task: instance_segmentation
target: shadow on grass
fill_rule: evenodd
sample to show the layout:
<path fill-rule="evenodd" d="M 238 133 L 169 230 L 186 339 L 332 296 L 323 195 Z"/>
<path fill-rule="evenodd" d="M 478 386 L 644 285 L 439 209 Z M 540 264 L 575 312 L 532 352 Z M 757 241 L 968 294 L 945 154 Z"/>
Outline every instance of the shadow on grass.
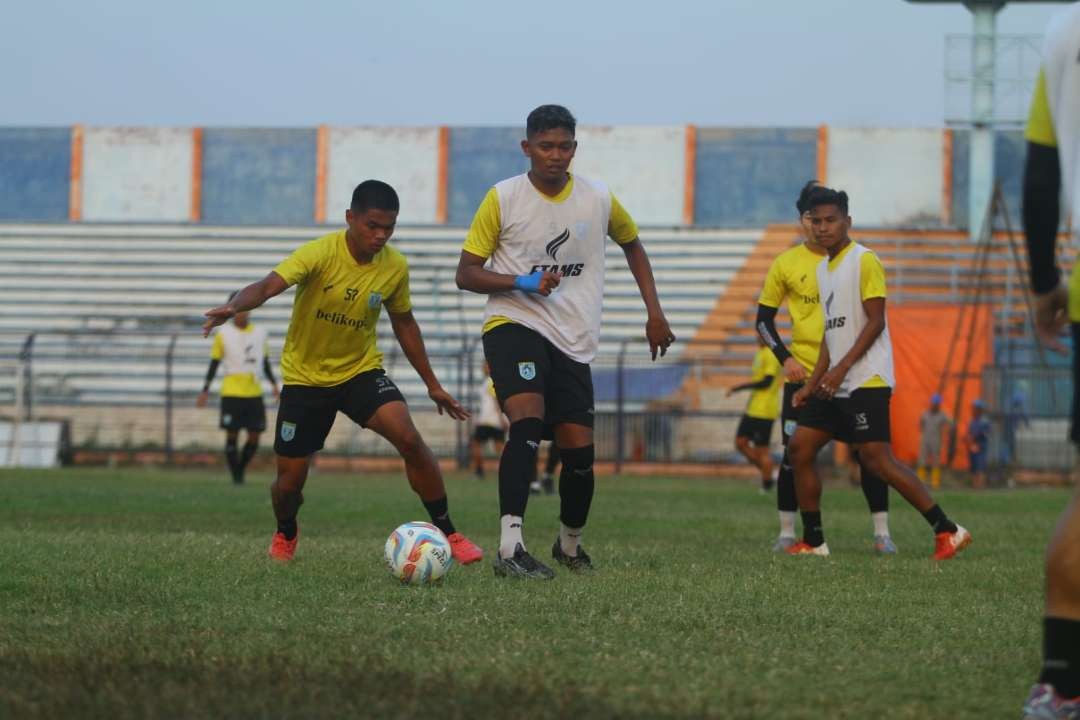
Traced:
<path fill-rule="evenodd" d="M 361 659 L 355 666 L 296 667 L 283 658 L 242 659 L 234 662 L 221 658 L 192 658 L 190 662 L 172 661 L 127 662 L 113 658 L 90 658 L 67 655 L 46 656 L 18 651 L 0 655 L 0 717 L 24 718 L 216 718 L 411 718 L 427 716 L 447 720 L 492 717 L 537 718 L 671 718 L 708 717 L 710 713 L 671 707 L 670 701 L 659 697 L 636 703 L 632 710 L 614 708 L 606 691 L 546 682 L 543 677 L 523 677 L 517 685 L 485 678 L 463 682 L 438 669 L 422 668 L 415 675 L 379 665 L 371 659 Z"/>

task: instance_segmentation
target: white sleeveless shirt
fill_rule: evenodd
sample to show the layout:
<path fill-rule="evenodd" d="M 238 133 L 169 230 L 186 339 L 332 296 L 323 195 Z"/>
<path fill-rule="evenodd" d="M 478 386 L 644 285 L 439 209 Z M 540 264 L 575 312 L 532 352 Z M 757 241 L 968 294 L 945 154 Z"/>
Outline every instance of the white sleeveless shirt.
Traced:
<path fill-rule="evenodd" d="M 229 322 L 219 327 L 218 332 L 221 336 L 224 351 L 221 361 L 225 376 L 241 374 L 250 374 L 257 380 L 263 366 L 267 341 L 267 332 L 262 326 L 251 326 L 250 331 L 244 331 Z"/>
<path fill-rule="evenodd" d="M 868 320 L 862 304 L 861 289 L 861 257 L 871 250 L 853 241 L 850 247 L 837 265 L 830 270 L 828 257 L 817 266 L 817 277 L 821 302 L 825 312 L 825 338 L 830 358 L 830 367 L 835 366 L 851 349 Z M 891 341 L 886 320 L 886 327 L 863 356 L 854 364 L 835 393 L 835 397 L 846 397 L 875 376 L 879 376 L 891 387 L 895 386 Z"/>
<path fill-rule="evenodd" d="M 1043 49 L 1043 66 L 1045 77 L 1047 98 L 1056 136 L 1064 194 L 1074 218 L 1080 213 L 1080 5 L 1073 5 L 1057 14 L 1048 29 Z"/>
<path fill-rule="evenodd" d="M 605 245 L 611 210 L 611 193 L 604 184 L 575 175 L 570 195 L 559 203 L 544 197 L 532 184 L 525 173 L 500 182 L 494 186 L 499 202 L 501 229 L 498 244 L 490 260 L 490 270 L 501 274 L 527 275 L 537 270 L 560 272 L 564 275 L 558 288 L 548 297 L 516 290 L 491 294 L 486 305 L 485 322 L 493 316 L 502 316 L 536 331 L 573 360 L 587 364 L 595 358 L 599 341 L 605 270 Z"/>

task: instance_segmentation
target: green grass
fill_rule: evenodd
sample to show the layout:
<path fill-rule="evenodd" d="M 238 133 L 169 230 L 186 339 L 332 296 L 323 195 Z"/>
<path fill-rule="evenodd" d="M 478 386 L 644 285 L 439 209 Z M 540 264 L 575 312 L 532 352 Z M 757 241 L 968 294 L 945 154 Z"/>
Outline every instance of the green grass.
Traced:
<path fill-rule="evenodd" d="M 775 532 L 774 502 L 745 483 L 659 478 L 601 478 L 585 541 L 600 570 L 589 577 L 562 573 L 550 583 L 496 580 L 488 563 L 454 568 L 440 587 L 400 588 L 382 566 L 382 545 L 393 526 L 425 515 L 402 477 L 315 476 L 308 482 L 297 561 L 286 567 L 272 565 L 264 556 L 273 527 L 265 474 L 237 490 L 216 474 L 146 470 L 0 472 L 0 717 L 393 717 L 474 718 L 479 717 L 1014 718 L 1039 665 L 1043 549 L 1054 520 L 1068 498 L 1065 490 L 940 494 L 945 510 L 972 530 L 976 542 L 959 560 L 938 565 L 928 559 L 933 541 L 924 520 L 893 494 L 893 533 L 902 555 L 882 560 L 869 553 L 869 522 L 860 493 L 844 488 L 827 489 L 824 509 L 831 559 L 774 557 L 768 550 Z M 490 551 L 498 537 L 495 483 L 450 477 L 451 510 L 459 527 Z M 525 534 L 538 555 L 546 558 L 557 528 L 558 498 L 533 498 Z"/>

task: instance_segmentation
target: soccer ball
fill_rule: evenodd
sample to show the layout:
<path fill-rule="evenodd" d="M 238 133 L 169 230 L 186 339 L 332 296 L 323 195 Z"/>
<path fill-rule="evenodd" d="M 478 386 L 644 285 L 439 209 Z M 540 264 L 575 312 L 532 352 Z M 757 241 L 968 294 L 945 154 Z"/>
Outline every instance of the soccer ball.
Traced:
<path fill-rule="evenodd" d="M 441 579 L 449 570 L 453 563 L 449 541 L 442 531 L 430 523 L 422 522 L 408 522 L 395 529 L 386 541 L 384 555 L 387 566 L 391 573 L 404 584 L 418 584 L 433 583 Z"/>

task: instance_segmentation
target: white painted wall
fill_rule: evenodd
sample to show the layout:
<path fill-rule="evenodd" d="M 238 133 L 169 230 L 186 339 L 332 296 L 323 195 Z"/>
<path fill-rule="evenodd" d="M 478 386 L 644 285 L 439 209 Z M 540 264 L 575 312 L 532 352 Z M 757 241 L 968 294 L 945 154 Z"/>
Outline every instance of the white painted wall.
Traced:
<path fill-rule="evenodd" d="M 435 223 L 438 186 L 438 128 L 361 128 L 331 128 L 329 133 L 327 159 L 326 221 L 331 224 L 344 223 L 344 212 L 349 206 L 353 189 L 363 180 L 376 179 L 389 183 L 397 191 L 401 204 L 398 223 Z"/>
<path fill-rule="evenodd" d="M 84 135 L 83 196 L 83 220 L 95 221 L 185 222 L 190 218 L 193 151 L 192 130 L 187 128 L 87 128 Z"/>

